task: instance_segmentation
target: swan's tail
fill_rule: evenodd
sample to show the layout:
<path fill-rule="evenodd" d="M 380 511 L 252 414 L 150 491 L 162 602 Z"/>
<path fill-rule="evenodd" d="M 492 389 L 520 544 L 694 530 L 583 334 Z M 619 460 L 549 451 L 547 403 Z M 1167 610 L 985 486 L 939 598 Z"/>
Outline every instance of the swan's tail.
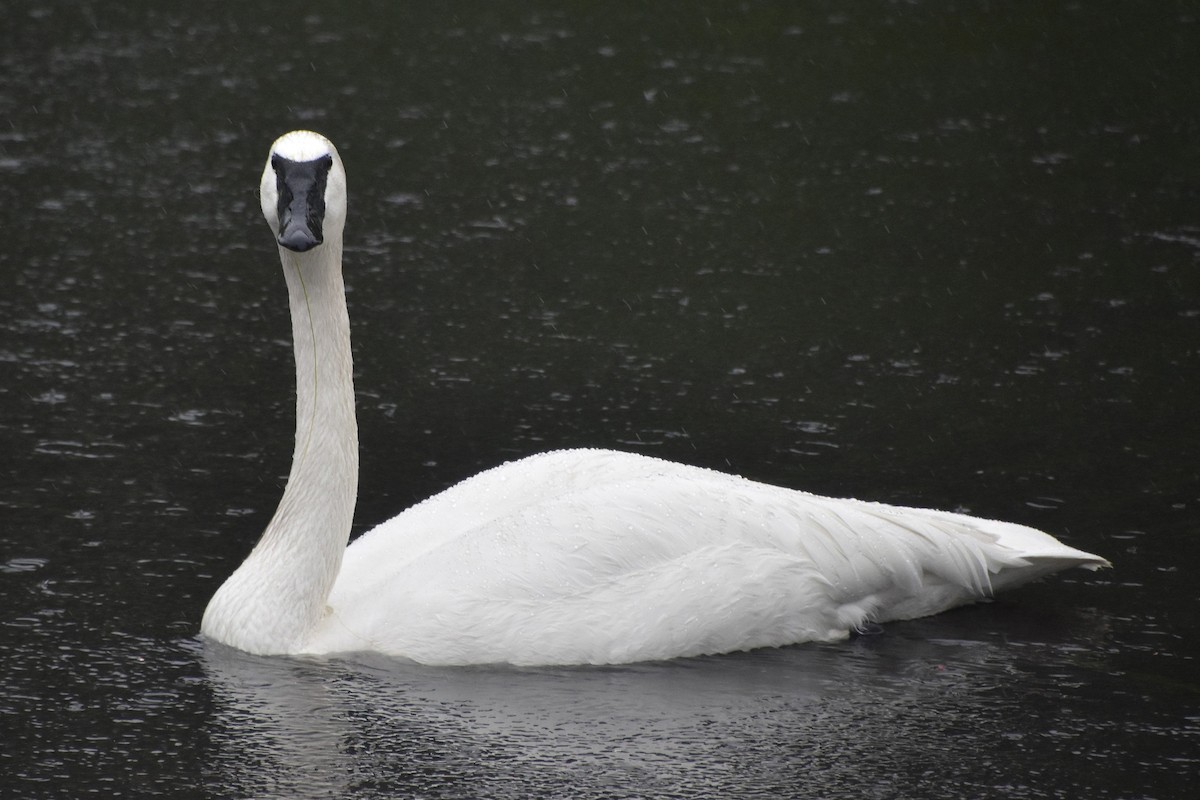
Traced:
<path fill-rule="evenodd" d="M 1100 556 L 1068 546 L 1049 535 L 1038 530 L 1018 524 L 988 520 L 982 530 L 997 536 L 996 544 L 1012 551 L 1029 564 L 1021 569 L 1002 570 L 992 578 L 993 590 L 1000 590 L 1019 585 L 1056 572 L 1077 567 L 1093 571 L 1113 566 L 1108 560 Z"/>
<path fill-rule="evenodd" d="M 1013 587 L 1062 570 L 1078 567 L 1094 571 L 1112 566 L 1108 560 L 1100 556 L 1068 546 L 1047 533 L 1021 524 L 968 516 L 951 512 L 932 511 L 926 513 L 953 528 L 965 529 L 984 535 L 992 540 L 988 550 L 1000 556 L 998 565 L 991 566 L 990 584 L 993 592 Z"/>
<path fill-rule="evenodd" d="M 959 605 L 987 599 L 999 592 L 1069 568 L 1080 567 L 1092 570 L 1111 565 L 1105 558 L 1065 545 L 1048 534 L 1026 526 L 950 512 L 894 506 L 858 501 L 830 501 L 824 498 L 811 498 L 812 503 L 825 508 L 813 518 L 821 524 L 811 529 L 808 552 L 837 586 L 858 588 L 837 595 L 849 620 L 857 615 L 876 622 L 919 617 L 937 613 Z"/>

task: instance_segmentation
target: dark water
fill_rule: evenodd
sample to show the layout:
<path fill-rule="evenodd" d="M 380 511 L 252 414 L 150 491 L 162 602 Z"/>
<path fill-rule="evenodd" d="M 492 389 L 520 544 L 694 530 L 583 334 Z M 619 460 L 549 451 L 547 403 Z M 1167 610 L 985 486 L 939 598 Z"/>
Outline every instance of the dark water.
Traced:
<path fill-rule="evenodd" d="M 1198 593 L 1200 323 L 1200 21 L 1192 3 L 1035 3 L 396 4 L 62 3 L 1 3 L 0 37 L 0 370 L 0 794 L 6 797 L 150 796 L 277 797 L 1182 797 L 1200 772 Z M 1114 571 L 1053 578 L 989 605 L 888 628 L 848 643 L 611 669 L 460 669 L 252 658 L 201 643 L 195 636 L 206 599 L 249 549 L 276 502 L 291 452 L 292 378 L 284 288 L 255 194 L 262 158 L 279 132 L 310 125 L 338 142 L 351 178 L 347 263 L 363 443 L 359 531 L 481 468 L 540 449 L 573 445 L 618 446 L 824 493 L 965 510 L 1035 525 L 1115 561 Z"/>

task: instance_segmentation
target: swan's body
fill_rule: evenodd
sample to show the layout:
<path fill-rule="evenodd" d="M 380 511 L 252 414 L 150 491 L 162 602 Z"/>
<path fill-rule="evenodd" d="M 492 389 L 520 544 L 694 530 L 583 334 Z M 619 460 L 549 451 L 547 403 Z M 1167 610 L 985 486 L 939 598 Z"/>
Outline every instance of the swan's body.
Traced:
<path fill-rule="evenodd" d="M 822 497 L 638 455 L 600 450 L 557 451 L 526 458 L 479 474 L 390 519 L 347 546 L 356 494 L 358 457 L 348 320 L 341 272 L 342 231 L 346 209 L 345 174 L 333 144 L 311 132 L 292 132 L 275 142 L 261 185 L 263 211 L 277 236 L 290 294 L 297 370 L 297 433 L 292 469 L 280 506 L 255 550 L 211 599 L 201 627 L 207 637 L 259 654 L 321 654 L 372 650 L 437 665 L 504 662 L 520 664 L 621 663 L 844 638 L 863 623 L 920 617 L 989 597 L 994 591 L 1075 565 L 1094 569 L 1108 563 L 1032 528 L 949 513 Z"/>

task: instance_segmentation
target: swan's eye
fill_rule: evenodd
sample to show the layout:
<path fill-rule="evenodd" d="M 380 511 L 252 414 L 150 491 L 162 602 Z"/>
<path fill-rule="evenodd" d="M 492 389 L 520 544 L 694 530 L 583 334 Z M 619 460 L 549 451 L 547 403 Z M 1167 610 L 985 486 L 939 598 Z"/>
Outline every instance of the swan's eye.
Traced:
<path fill-rule="evenodd" d="M 277 203 L 276 207 L 279 223 L 279 244 L 301 253 L 323 242 L 323 224 L 325 213 L 325 191 L 328 177 L 333 161 L 330 155 L 307 161 L 294 161 L 274 153 L 271 158 L 271 164 L 276 176 Z"/>

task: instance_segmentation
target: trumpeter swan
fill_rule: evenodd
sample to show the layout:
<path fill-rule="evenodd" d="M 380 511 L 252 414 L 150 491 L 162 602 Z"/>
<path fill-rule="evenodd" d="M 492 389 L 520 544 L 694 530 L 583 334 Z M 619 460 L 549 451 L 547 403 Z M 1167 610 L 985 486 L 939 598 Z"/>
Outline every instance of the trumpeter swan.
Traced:
<path fill-rule="evenodd" d="M 844 638 L 862 624 L 919 617 L 992 596 L 993 592 L 1075 565 L 1095 570 L 1108 562 L 1028 527 L 951 513 L 821 497 L 703 469 L 622 452 L 582 449 L 550 452 L 511 462 L 474 476 L 383 523 L 347 546 L 357 491 L 358 454 L 349 326 L 342 275 L 343 230 L 347 207 L 346 173 L 334 145 L 317 133 L 296 130 L 275 141 L 261 179 L 261 208 L 276 238 L 290 296 L 297 378 L 297 424 L 291 472 L 278 508 L 254 550 L 211 599 L 201 623 L 204 636 L 257 654 L 322 654 L 373 650 L 430 664 L 561 664 L 634 662 Z"/>

